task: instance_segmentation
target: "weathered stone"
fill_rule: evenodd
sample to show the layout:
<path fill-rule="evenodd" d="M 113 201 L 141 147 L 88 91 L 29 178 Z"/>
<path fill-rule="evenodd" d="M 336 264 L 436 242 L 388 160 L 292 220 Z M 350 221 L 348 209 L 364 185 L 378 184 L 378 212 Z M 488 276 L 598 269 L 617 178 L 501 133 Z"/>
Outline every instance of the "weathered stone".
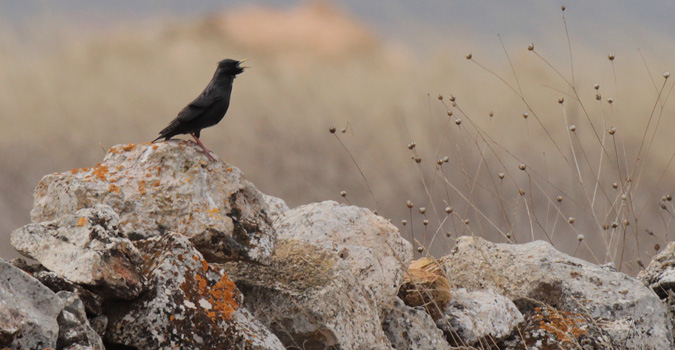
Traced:
<path fill-rule="evenodd" d="M 268 211 L 268 215 L 271 221 L 273 222 L 285 212 L 290 210 L 288 206 L 283 199 L 266 194 L 262 194 L 263 201 L 267 203 Z"/>
<path fill-rule="evenodd" d="M 84 306 L 82 302 L 75 293 L 64 291 L 56 293 L 64 303 L 64 307 L 58 317 L 59 331 L 57 346 L 60 349 L 68 349 L 87 348 L 97 350 L 105 350 L 102 340 L 93 328 L 89 325 Z"/>
<path fill-rule="evenodd" d="M 411 262 L 402 284 L 399 290 L 398 295 L 407 305 L 412 307 L 423 306 L 433 319 L 437 319 L 442 317 L 445 307 L 451 296 L 449 281 L 447 276 L 439 261 L 435 259 L 425 257 Z"/>
<path fill-rule="evenodd" d="M 364 208 L 342 205 L 333 200 L 301 206 L 287 211 L 274 222 L 274 226 L 280 238 L 301 240 L 312 243 L 334 252 L 351 266 L 352 272 L 370 294 L 369 298 L 375 301 L 381 317 L 384 317 L 386 310 L 396 296 L 413 254 L 412 245 L 400 236 L 398 229 L 385 219 Z"/>
<path fill-rule="evenodd" d="M 144 253 L 145 261 L 141 268 L 148 282 L 148 291 L 132 301 L 106 303 L 105 313 L 109 318 L 105 339 L 107 343 L 145 349 L 284 349 L 279 340 L 260 323 L 251 317 L 250 313 L 242 307 L 242 296 L 228 276 L 213 268 L 193 246 L 187 237 L 172 232 L 163 236 L 136 242 L 140 250 Z"/>
<path fill-rule="evenodd" d="M 453 290 L 453 296 L 445 309 L 442 317 L 436 320 L 436 325 L 442 330 L 450 344 L 455 345 L 467 344 L 474 345 L 483 339 L 490 339 L 482 342 L 486 344 L 508 336 L 524 318 L 512 301 L 490 290 L 469 292 L 465 289 Z"/>
<path fill-rule="evenodd" d="M 59 329 L 57 317 L 63 308 L 63 303 L 58 296 L 31 276 L 4 260 L 0 259 L 0 309 L 0 347 L 5 347 L 19 349 L 33 349 L 56 348 Z"/>
<path fill-rule="evenodd" d="M 639 272 L 637 278 L 655 291 L 661 298 L 665 298 L 668 294 L 668 290 L 675 290 L 675 242 L 671 242 L 660 252 L 654 257 L 645 270 Z"/>
<path fill-rule="evenodd" d="M 41 180 L 35 191 L 34 207 L 31 213 L 33 222 L 52 220 L 99 203 L 109 205 L 119 214 L 121 230 L 132 240 L 160 235 L 166 232 L 177 232 L 192 238 L 194 244 L 210 262 L 243 259 L 264 263 L 274 251 L 274 244 L 276 236 L 267 213 L 269 209 L 260 192 L 246 180 L 238 169 L 219 161 L 209 161 L 201 149 L 189 141 L 171 140 L 167 142 L 119 145 L 110 149 L 103 162 L 92 168 L 76 169 L 67 172 L 48 175 Z"/>
<path fill-rule="evenodd" d="M 221 265 L 245 296 L 245 305 L 261 322 L 267 326 L 279 337 L 286 347 L 292 348 L 296 347 L 308 350 L 329 348 L 333 347 L 345 350 L 356 349 L 391 349 L 390 345 L 382 330 L 379 316 L 373 301 L 359 280 L 355 277 L 349 264 L 333 251 L 299 240 L 280 239 L 277 243 L 277 251 L 268 266 L 238 262 L 232 262 Z"/>
<path fill-rule="evenodd" d="M 48 271 L 38 271 L 33 273 L 33 277 L 37 279 L 46 286 L 56 293 L 63 291 L 72 292 L 76 294 L 83 304 L 87 313 L 93 315 L 102 315 L 102 308 L 103 298 L 97 294 L 93 293 L 79 285 L 71 282 L 57 275 L 56 273 Z"/>
<path fill-rule="evenodd" d="M 671 349 L 673 345 L 671 334 L 671 325 L 666 308 L 652 291 L 637 280 L 619 272 L 609 270 L 559 252 L 546 242 L 539 241 L 518 245 L 491 243 L 476 237 L 460 237 L 452 253 L 441 259 L 452 284 L 469 290 L 492 289 L 514 301 L 523 314 L 534 307 L 546 305 L 556 310 L 578 314 L 587 314 L 591 316 L 595 325 L 608 334 L 614 344 L 622 344 L 622 349 Z"/>
<path fill-rule="evenodd" d="M 51 221 L 27 225 L 12 232 L 11 243 L 19 252 L 40 262 L 44 267 L 73 282 L 88 286 L 106 296 L 129 299 L 136 297 L 143 291 L 143 279 L 136 267 L 142 260 L 140 254 L 127 238 L 119 230 L 119 218 L 111 207 L 104 205 L 97 205 L 93 208 L 83 209 Z"/>
<path fill-rule="evenodd" d="M 382 325 L 385 334 L 395 349 L 422 349 L 449 350 L 451 348 L 442 331 L 438 328 L 429 314 L 421 307 L 409 307 L 400 298 L 395 298 L 394 303 L 388 314 L 384 319 Z"/>

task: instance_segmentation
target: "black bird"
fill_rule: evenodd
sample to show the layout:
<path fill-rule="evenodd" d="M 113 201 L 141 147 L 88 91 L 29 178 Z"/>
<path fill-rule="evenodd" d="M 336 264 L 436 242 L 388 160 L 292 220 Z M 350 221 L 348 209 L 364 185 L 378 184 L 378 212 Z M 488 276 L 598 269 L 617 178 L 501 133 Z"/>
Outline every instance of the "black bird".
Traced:
<path fill-rule="evenodd" d="M 153 143 L 162 138 L 168 140 L 174 136 L 180 134 L 190 134 L 210 159 L 215 161 L 208 150 L 199 139 L 201 130 L 214 125 L 221 121 L 227 111 L 229 105 L 233 82 L 236 76 L 244 71 L 244 68 L 250 68 L 240 64 L 247 60 L 238 61 L 231 59 L 224 59 L 218 63 L 218 66 L 212 79 L 200 95 L 180 111 L 177 116 L 167 127 L 160 131 L 160 136 L 151 142 Z"/>

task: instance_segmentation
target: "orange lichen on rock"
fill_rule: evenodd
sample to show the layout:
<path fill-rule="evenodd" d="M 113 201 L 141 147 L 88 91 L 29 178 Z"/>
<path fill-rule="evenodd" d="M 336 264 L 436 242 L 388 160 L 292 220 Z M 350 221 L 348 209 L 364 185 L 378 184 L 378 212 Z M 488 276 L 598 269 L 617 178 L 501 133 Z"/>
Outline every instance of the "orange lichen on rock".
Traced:
<path fill-rule="evenodd" d="M 234 282 L 230 280 L 226 274 L 223 274 L 222 278 L 211 288 L 210 293 L 212 297 L 209 301 L 215 310 L 219 313 L 221 318 L 225 320 L 230 320 L 232 313 L 239 307 L 235 299 L 236 293 L 236 286 Z"/>
<path fill-rule="evenodd" d="M 102 181 L 107 181 L 107 176 L 109 172 L 109 167 L 105 165 L 101 165 L 100 162 L 93 170 L 92 175 L 98 179 Z"/>
<path fill-rule="evenodd" d="M 136 144 L 130 143 L 123 146 L 122 145 L 122 149 L 126 152 L 128 152 L 136 148 L 137 146 Z"/>
<path fill-rule="evenodd" d="M 111 192 L 120 193 L 120 187 L 114 184 L 110 184 L 108 191 Z"/>
<path fill-rule="evenodd" d="M 81 227 L 85 225 L 87 221 L 87 219 L 83 217 L 82 217 L 78 219 L 77 226 L 80 227 Z"/>
<path fill-rule="evenodd" d="M 567 342 L 569 343 L 574 342 L 587 333 L 588 322 L 582 314 L 566 311 L 561 311 L 548 308 L 538 307 L 534 309 L 536 314 L 533 316 L 535 321 L 538 322 L 539 328 L 553 334 L 559 342 L 563 343 Z"/>
<path fill-rule="evenodd" d="M 145 188 L 146 184 L 146 181 L 144 180 L 142 180 L 138 182 L 138 192 L 142 194 L 145 194 L 146 192 Z"/>

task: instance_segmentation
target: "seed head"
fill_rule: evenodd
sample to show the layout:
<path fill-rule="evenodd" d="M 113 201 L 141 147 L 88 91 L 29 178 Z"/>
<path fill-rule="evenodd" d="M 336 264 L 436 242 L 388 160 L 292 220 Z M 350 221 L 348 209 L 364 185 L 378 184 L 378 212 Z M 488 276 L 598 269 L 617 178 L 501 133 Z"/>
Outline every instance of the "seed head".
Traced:
<path fill-rule="evenodd" d="M 405 220 L 401 220 L 401 223 L 403 226 L 407 225 L 407 220 L 403 219 Z"/>
<path fill-rule="evenodd" d="M 418 252 L 421 253 L 424 251 L 424 247 L 420 246 L 418 246 L 417 249 Z"/>
<path fill-rule="evenodd" d="M 616 129 L 615 127 L 611 127 L 608 129 L 608 133 L 611 135 L 614 135 L 616 133 Z"/>
<path fill-rule="evenodd" d="M 612 187 L 615 189 L 619 188 L 618 187 L 618 185 L 615 181 L 613 184 L 612 182 Z"/>
<path fill-rule="evenodd" d="M 507 232 L 505 235 L 507 239 L 511 239 L 512 236 L 510 232 Z"/>
<path fill-rule="evenodd" d="M 599 84 L 594 84 L 594 88 L 595 90 L 599 90 L 600 87 Z"/>
<path fill-rule="evenodd" d="M 597 93 L 599 94 L 596 94 L 595 98 L 597 99 L 595 100 L 601 100 L 602 98 L 601 94 Z"/>
<path fill-rule="evenodd" d="M 443 164 L 443 159 L 439 159 L 438 158 L 437 163 L 439 166 Z"/>
<path fill-rule="evenodd" d="M 653 236 L 654 236 L 654 235 L 653 231 L 649 230 L 650 229 L 645 229 L 645 231 L 648 235 Z"/>
<path fill-rule="evenodd" d="M 666 79 L 668 79 L 670 75 L 671 74 L 667 71 L 663 73 L 663 77 Z"/>
<path fill-rule="evenodd" d="M 347 193 L 346 191 L 341 191 L 340 194 L 342 197 L 346 197 Z"/>
<path fill-rule="evenodd" d="M 579 242 L 583 241 L 585 237 L 584 236 L 583 234 L 579 234 L 577 237 L 577 239 Z"/>
<path fill-rule="evenodd" d="M 529 44 L 527 49 L 530 51 L 533 51 L 534 49 L 534 44 L 532 43 L 530 44 Z"/>
<path fill-rule="evenodd" d="M 624 219 L 622 223 L 623 223 L 624 226 L 629 226 L 629 221 L 626 219 Z"/>
<path fill-rule="evenodd" d="M 469 225 L 470 221 L 469 219 L 464 219 L 464 221 L 463 221 L 465 225 Z"/>
<path fill-rule="evenodd" d="M 519 189 L 518 191 L 520 196 L 524 196 L 526 193 L 523 189 Z"/>
<path fill-rule="evenodd" d="M 439 94 L 437 98 L 439 99 L 437 100 L 443 100 L 443 95 Z"/>
<path fill-rule="evenodd" d="M 409 200 L 406 201 L 406 206 L 409 208 L 413 208 L 413 203 Z"/>
<path fill-rule="evenodd" d="M 426 210 L 426 208 L 424 207 L 420 207 L 419 210 L 420 214 L 425 214 Z"/>
<path fill-rule="evenodd" d="M 616 222 L 612 222 L 611 225 L 612 228 L 616 228 L 618 227 L 618 223 Z"/>
<path fill-rule="evenodd" d="M 332 125 L 329 129 L 329 132 L 333 134 L 336 132 L 336 128 L 333 126 Z"/>
<path fill-rule="evenodd" d="M 522 163 L 521 164 L 520 163 L 518 167 L 520 170 L 524 170 L 522 171 L 526 170 L 526 166 L 527 168 L 526 164 Z"/>
<path fill-rule="evenodd" d="M 466 57 L 467 60 L 471 60 L 472 59 L 472 55 L 471 53 L 467 53 L 465 57 Z"/>
<path fill-rule="evenodd" d="M 565 5 L 562 5 L 561 8 L 562 11 L 565 11 L 566 8 Z"/>
<path fill-rule="evenodd" d="M 426 226 L 429 224 L 429 220 L 425 220 L 427 219 L 423 220 L 423 225 Z"/>
<path fill-rule="evenodd" d="M 568 223 L 573 224 L 575 220 L 574 217 L 569 217 L 568 219 Z"/>
<path fill-rule="evenodd" d="M 615 59 L 615 55 L 613 54 L 609 54 L 608 57 L 609 60 L 612 61 Z"/>
<path fill-rule="evenodd" d="M 558 102 L 559 104 L 563 104 L 564 103 L 564 99 L 565 98 L 562 97 L 558 98 Z"/>
<path fill-rule="evenodd" d="M 451 232 L 449 231 L 446 232 L 446 237 L 451 237 Z"/>
<path fill-rule="evenodd" d="M 344 133 L 342 134 L 346 133 L 347 129 L 346 128 L 342 128 L 344 129 L 341 129 L 341 133 Z"/>
<path fill-rule="evenodd" d="M 528 113 L 526 112 L 522 114 L 523 118 L 527 119 L 528 117 Z"/>
<path fill-rule="evenodd" d="M 456 119 L 455 122 L 456 125 L 461 125 L 462 121 L 461 119 Z"/>
<path fill-rule="evenodd" d="M 445 208 L 445 212 L 449 214 L 453 212 L 454 209 L 452 209 L 454 208 L 449 206 Z"/>
<path fill-rule="evenodd" d="M 660 246 L 657 242 L 654 246 L 654 250 L 656 251 L 660 250 L 661 247 Z"/>
<path fill-rule="evenodd" d="M 666 210 L 666 211 L 668 210 L 667 206 L 664 202 L 660 201 L 662 202 L 659 202 L 659 205 L 662 210 Z"/>
<path fill-rule="evenodd" d="M 569 128 L 570 131 L 575 132 L 576 128 L 576 126 L 574 125 L 570 125 Z"/>
<path fill-rule="evenodd" d="M 626 200 L 627 197 L 626 194 L 621 194 L 620 198 L 623 200 Z"/>
<path fill-rule="evenodd" d="M 450 162 L 449 161 L 449 157 L 448 156 L 444 156 L 442 160 L 446 163 Z"/>
<path fill-rule="evenodd" d="M 563 201 L 563 197 L 561 196 L 557 196 L 556 199 L 558 202 L 562 202 Z"/>
<path fill-rule="evenodd" d="M 450 109 L 449 111 L 448 109 L 447 114 L 449 117 L 453 115 L 453 113 Z"/>
<path fill-rule="evenodd" d="M 421 163 L 422 160 L 420 156 L 416 156 L 414 159 L 416 163 L 419 163 L 417 164 Z"/>
<path fill-rule="evenodd" d="M 503 172 L 499 172 L 501 173 L 498 173 L 498 177 L 501 179 L 504 179 L 505 175 Z"/>
<path fill-rule="evenodd" d="M 407 147 L 408 147 L 408 149 L 412 150 L 416 147 L 416 143 L 414 142 L 410 142 L 412 143 L 409 143 Z"/>
<path fill-rule="evenodd" d="M 669 194 L 668 193 L 665 197 L 667 201 L 672 201 L 672 196 Z"/>
<path fill-rule="evenodd" d="M 492 118 L 494 115 L 493 111 L 489 111 L 488 115 L 490 115 L 488 116 Z"/>
<path fill-rule="evenodd" d="M 454 102 L 455 102 L 455 98 L 454 95 L 450 95 L 449 100 L 449 101 Z"/>
<path fill-rule="evenodd" d="M 613 102 L 613 98 L 609 97 L 611 98 L 607 98 L 607 102 L 610 104 L 614 103 Z"/>

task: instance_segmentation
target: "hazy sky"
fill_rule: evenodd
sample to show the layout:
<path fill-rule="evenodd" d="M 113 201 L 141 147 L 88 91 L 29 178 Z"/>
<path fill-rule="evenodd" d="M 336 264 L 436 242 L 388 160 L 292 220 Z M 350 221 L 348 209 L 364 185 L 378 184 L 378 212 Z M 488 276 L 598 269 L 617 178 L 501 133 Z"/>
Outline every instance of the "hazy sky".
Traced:
<path fill-rule="evenodd" d="M 442 39 L 460 36 L 476 40 L 493 40 L 497 32 L 508 38 L 526 39 L 535 41 L 551 37 L 551 33 L 564 33 L 560 18 L 560 6 L 565 3 L 568 22 L 573 39 L 578 42 L 593 45 L 607 43 L 632 49 L 642 46 L 645 50 L 650 51 L 650 46 L 664 45 L 667 51 L 672 45 L 669 39 L 675 35 L 675 22 L 671 19 L 675 11 L 675 2 L 671 0 L 652 0 L 645 2 L 630 0 L 580 0 L 564 1 L 542 0 L 500 0 L 496 1 L 428 0 L 405 1 L 399 0 L 345 0 L 334 2 L 365 21 L 383 37 L 403 42 L 419 49 L 431 48 Z M 11 22 L 27 23 L 52 16 L 56 18 L 67 18 L 73 22 L 91 25 L 113 24 L 118 21 L 171 16 L 194 16 L 215 11 L 219 11 L 245 4 L 267 4 L 275 6 L 288 6 L 299 2 L 274 0 L 260 1 L 224 1 L 208 0 L 193 2 L 181 0 L 144 1 L 126 0 L 111 1 L 91 0 L 61 0 L 57 2 L 42 0 L 0 1 L 0 20 L 6 23 Z"/>

